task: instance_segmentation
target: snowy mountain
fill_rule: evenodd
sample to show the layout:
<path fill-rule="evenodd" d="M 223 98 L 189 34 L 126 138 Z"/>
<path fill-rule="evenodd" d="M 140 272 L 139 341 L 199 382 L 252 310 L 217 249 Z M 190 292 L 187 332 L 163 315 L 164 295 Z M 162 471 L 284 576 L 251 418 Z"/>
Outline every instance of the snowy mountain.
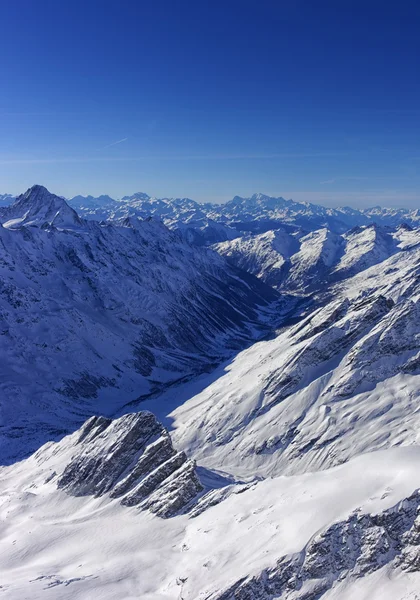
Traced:
<path fill-rule="evenodd" d="M 359 210 L 348 207 L 330 208 L 305 202 L 301 203 L 279 197 L 272 197 L 259 193 L 247 198 L 236 196 L 231 201 L 214 208 L 214 215 L 220 215 L 227 223 L 234 223 L 239 230 L 250 231 L 248 223 L 253 222 L 252 231 L 257 234 L 274 228 L 272 223 L 293 225 L 310 231 L 321 228 L 327 228 L 336 233 L 342 233 L 356 226 L 368 225 L 373 223 L 395 227 L 403 223 L 418 227 L 420 223 L 420 212 L 416 209 L 412 210 L 404 209 L 392 209 L 377 207 Z"/>
<path fill-rule="evenodd" d="M 50 226 L 59 227 L 68 229 L 81 227 L 82 222 L 77 213 L 66 203 L 65 199 L 49 193 L 47 189 L 42 186 L 36 185 L 29 189 L 23 194 L 17 198 L 15 202 L 9 206 L 0 209 L 0 222 L 6 229 L 14 229 L 24 225 L 41 227 Z"/>
<path fill-rule="evenodd" d="M 341 235 L 336 234 L 327 229 L 316 230 L 306 235 L 301 230 L 291 233 L 283 229 L 279 229 L 256 235 L 248 235 L 229 241 L 213 245 L 215 249 L 231 263 L 251 273 L 277 289 L 290 292 L 307 294 L 326 289 L 328 284 L 349 277 L 385 260 L 395 253 L 420 243 L 420 229 L 412 229 L 401 226 L 397 229 L 372 225 L 356 227 Z"/>
<path fill-rule="evenodd" d="M 38 185 L 18 198 L 15 204 L 0 211 L 0 252 L 1 264 L 0 301 L 2 376 L 0 384 L 3 431 L 1 456 L 4 461 L 24 455 L 42 442 L 70 430 L 88 416 L 96 413 L 109 414 L 138 397 L 152 393 L 166 385 L 209 368 L 268 330 L 268 321 L 277 317 L 279 297 L 274 291 L 251 276 L 230 267 L 214 251 L 192 247 L 159 222 L 134 218 L 106 224 L 82 220 L 63 200 Z"/>
<path fill-rule="evenodd" d="M 152 198 L 144 193 L 140 192 L 130 196 L 124 196 L 120 201 L 112 200 L 109 196 L 91 197 L 76 196 L 69 201 L 84 218 L 98 220 L 115 220 L 134 216 L 142 219 L 153 217 L 163 221 L 167 227 L 180 233 L 185 241 L 199 246 L 206 245 L 235 238 L 239 235 L 237 231 L 225 224 L 210 219 L 207 214 L 210 205 L 202 205 L 188 198 L 166 198 L 162 199 Z"/>
<path fill-rule="evenodd" d="M 419 564 L 420 453 L 418 448 L 397 448 L 361 456 L 333 469 L 294 477 L 279 477 L 235 483 L 208 471 L 185 472 L 185 466 L 164 468 L 173 459 L 153 458 L 153 451 L 167 435 L 149 413 L 141 413 L 110 422 L 93 418 L 78 431 L 58 443 L 48 443 L 28 459 L 10 467 L 2 468 L 0 482 L 0 557 L 2 568 L 1 593 L 6 600 L 24 597 L 79 600 L 99 595 L 110 600 L 125 598 L 204 600 L 273 600 L 355 599 L 394 600 L 413 598 L 420 585 Z M 133 492 L 141 497 L 140 504 L 125 501 Z M 173 507 L 178 507 L 177 515 L 171 518 Z"/>
<path fill-rule="evenodd" d="M 81 214 L 41 186 L 34 186 L 9 206 L 0 208 L 0 399 L 2 437 L 0 477 L 0 590 L 6 599 L 31 598 L 185 600 L 413 600 L 420 594 L 420 411 L 420 234 L 413 211 L 404 213 L 411 225 L 399 224 L 404 211 L 331 209 L 260 195 L 235 199 L 223 206 L 198 205 L 189 199 L 156 199 L 142 193 L 121 199 L 78 197 L 71 203 Z M 108 217 L 100 222 L 91 218 L 96 214 Z"/>
<path fill-rule="evenodd" d="M 187 224 L 194 243 L 209 244 L 228 240 L 248 232 L 256 234 L 287 227 L 294 231 L 302 229 L 307 232 L 325 228 L 337 234 L 342 234 L 355 227 L 375 224 L 395 228 L 405 223 L 413 227 L 420 227 L 420 211 L 416 209 L 374 207 L 360 210 L 349 207 L 330 208 L 305 202 L 298 202 L 280 197 L 274 197 L 259 193 L 248 197 L 236 196 L 231 200 L 223 204 L 200 203 L 188 198 L 160 198 L 152 197 L 143 192 L 138 192 L 115 200 L 106 194 L 97 197 L 77 195 L 67 201 L 83 218 L 97 220 L 118 219 L 129 216 L 137 216 L 143 219 L 152 216 L 164 221 L 166 225 L 172 229 L 182 229 L 182 224 Z M 0 194 L 0 207 L 10 205 L 16 199 L 10 194 Z M 205 235 L 209 226 L 211 230 L 210 236 Z M 198 231 L 197 240 L 194 239 L 194 231 Z M 217 232 L 221 232 L 222 237 L 215 238 Z"/>
<path fill-rule="evenodd" d="M 76 196 L 69 201 L 84 218 L 100 220 L 117 219 L 129 216 L 137 216 L 143 219 L 152 216 L 163 221 L 169 228 L 180 233 L 187 242 L 200 246 L 214 244 L 243 238 L 246 246 L 245 256 L 251 253 L 249 241 L 251 235 L 261 235 L 276 230 L 298 238 L 305 234 L 321 230 L 328 230 L 330 239 L 335 235 L 344 235 L 351 230 L 376 225 L 395 229 L 403 225 L 418 228 L 420 224 L 420 214 L 419 210 L 376 208 L 359 210 L 348 207 L 332 208 L 273 197 L 262 194 L 255 194 L 248 199 L 237 196 L 224 204 L 200 204 L 188 198 L 153 198 L 141 191 L 131 196 L 124 196 L 120 201 L 112 200 L 109 196 L 91 197 Z M 234 263 L 248 265 L 247 270 L 258 275 L 259 270 L 249 266 L 255 258 L 238 257 L 243 254 L 240 240 L 238 248 L 234 242 L 231 251 L 226 247 L 227 254 L 236 256 Z M 276 265 L 276 273 L 268 278 L 278 288 L 278 276 L 288 270 L 291 265 L 286 256 L 281 253 L 286 262 L 281 270 L 279 260 L 267 257 L 268 262 Z M 267 247 L 267 240 L 262 236 L 259 241 Z M 309 282 L 305 282 L 304 288 L 310 287 Z M 265 280 L 266 272 L 261 277 Z M 296 276 L 291 279 L 296 282 Z"/>
<path fill-rule="evenodd" d="M 138 216 L 145 218 L 152 216 L 161 219 L 182 220 L 192 216 L 199 218 L 205 217 L 209 205 L 200 204 L 188 198 L 159 198 L 151 197 L 147 194 L 143 192 L 138 192 L 132 195 L 122 197 L 121 199 L 115 200 L 105 195 L 97 197 L 87 196 L 75 196 L 69 200 L 69 204 L 75 207 L 84 217 L 95 218 L 95 210 L 107 211 L 108 218 L 119 218 L 127 216 Z"/>

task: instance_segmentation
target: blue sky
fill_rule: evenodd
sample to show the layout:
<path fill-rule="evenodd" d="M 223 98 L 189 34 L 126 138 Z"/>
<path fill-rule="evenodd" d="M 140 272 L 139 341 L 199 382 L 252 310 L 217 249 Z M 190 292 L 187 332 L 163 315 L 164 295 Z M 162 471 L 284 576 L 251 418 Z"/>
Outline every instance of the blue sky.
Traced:
<path fill-rule="evenodd" d="M 140 191 L 159 196 L 188 196 L 200 201 L 221 201 L 258 192 L 329 204 L 417 206 L 420 202 L 420 3 L 412 1 L 386 2 L 348 0 L 336 1 L 173 1 L 6 0 L 0 3 L 0 32 L 3 52 L 0 61 L 0 192 L 21 192 L 34 183 L 41 183 L 56 193 L 66 195 L 107 193 L 115 197 Z"/>

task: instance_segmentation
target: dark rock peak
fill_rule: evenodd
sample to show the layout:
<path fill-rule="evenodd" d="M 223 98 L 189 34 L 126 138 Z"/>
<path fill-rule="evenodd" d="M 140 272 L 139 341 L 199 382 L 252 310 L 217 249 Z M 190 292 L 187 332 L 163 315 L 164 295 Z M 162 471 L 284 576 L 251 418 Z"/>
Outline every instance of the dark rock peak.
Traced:
<path fill-rule="evenodd" d="M 93 495 L 98 497 L 108 493 L 113 498 L 121 498 L 121 504 L 146 508 L 162 517 L 170 517 L 185 509 L 203 488 L 196 472 L 194 461 L 188 460 L 184 452 L 176 452 L 166 429 L 160 424 L 151 412 L 130 413 L 114 420 L 103 417 L 91 417 L 82 427 L 75 447 L 76 451 L 58 480 L 58 487 L 75 496 Z"/>

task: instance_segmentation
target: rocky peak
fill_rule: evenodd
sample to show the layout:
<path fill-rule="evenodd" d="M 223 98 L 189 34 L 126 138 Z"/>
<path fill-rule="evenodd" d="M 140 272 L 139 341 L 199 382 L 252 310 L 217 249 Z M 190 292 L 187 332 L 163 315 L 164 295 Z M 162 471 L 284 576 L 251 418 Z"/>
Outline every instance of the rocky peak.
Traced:
<path fill-rule="evenodd" d="M 113 498 L 121 498 L 121 504 L 129 506 L 137 505 L 162 517 L 170 517 L 185 509 L 203 489 L 195 469 L 195 463 L 187 458 L 184 452 L 177 452 L 174 448 L 167 430 L 160 424 L 152 413 L 145 411 L 137 413 L 127 414 L 115 420 L 103 417 L 91 417 L 81 428 L 75 446 L 75 452 L 58 480 L 58 487 L 75 496 L 93 495 L 97 497 L 108 493 Z"/>
<path fill-rule="evenodd" d="M 75 210 L 68 205 L 64 198 L 55 195 L 49 192 L 44 186 L 38 185 L 34 185 L 16 199 L 16 202 L 12 205 L 3 209 L 0 213 L 0 220 L 6 228 L 15 228 L 22 225 L 43 226 L 46 224 L 64 228 L 81 226 L 82 222 Z"/>

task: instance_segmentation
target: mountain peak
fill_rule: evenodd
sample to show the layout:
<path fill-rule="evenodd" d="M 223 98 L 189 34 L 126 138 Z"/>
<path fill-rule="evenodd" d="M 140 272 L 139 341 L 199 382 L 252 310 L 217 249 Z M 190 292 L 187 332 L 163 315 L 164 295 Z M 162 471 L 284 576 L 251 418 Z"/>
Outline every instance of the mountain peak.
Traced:
<path fill-rule="evenodd" d="M 60 201 L 65 202 L 64 198 L 56 195 L 52 193 L 45 187 L 41 185 L 37 184 L 29 188 L 24 193 L 17 197 L 17 203 L 42 203 L 40 202 L 50 203 L 52 199 L 56 199 Z"/>
<path fill-rule="evenodd" d="M 16 199 L 16 202 L 9 207 L 5 208 L 0 214 L 0 220 L 6 228 L 15 228 L 23 225 L 42 226 L 46 224 L 64 228 L 79 226 L 83 223 L 76 212 L 69 206 L 63 197 L 57 196 L 49 192 L 48 189 L 40 185 L 34 185 Z"/>
<path fill-rule="evenodd" d="M 137 192 L 130 196 L 125 196 L 120 200 L 124 201 L 137 200 L 142 200 L 147 201 L 151 199 L 151 197 L 147 194 L 143 192 Z"/>
<path fill-rule="evenodd" d="M 18 199 L 27 199 L 36 197 L 37 198 L 47 198 L 47 197 L 52 195 L 47 188 L 41 185 L 37 184 L 36 184 L 31 187 L 25 192 L 18 197 Z"/>

